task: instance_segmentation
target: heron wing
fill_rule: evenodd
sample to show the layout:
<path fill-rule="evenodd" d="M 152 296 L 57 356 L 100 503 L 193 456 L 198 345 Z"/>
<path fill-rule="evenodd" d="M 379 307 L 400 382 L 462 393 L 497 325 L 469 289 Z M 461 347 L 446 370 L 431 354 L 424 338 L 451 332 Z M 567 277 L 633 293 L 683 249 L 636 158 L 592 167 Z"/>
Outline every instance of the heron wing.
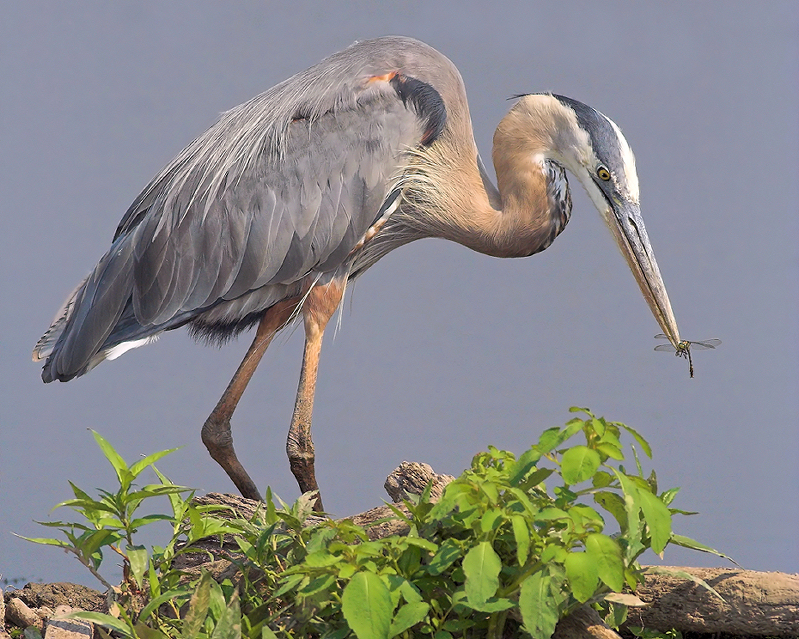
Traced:
<path fill-rule="evenodd" d="M 256 159 L 246 158 L 219 177 L 214 171 L 196 170 L 160 193 L 131 234 L 134 251 L 133 306 L 137 318 L 143 325 L 155 325 L 167 321 L 181 311 L 207 308 L 221 300 L 233 300 L 266 285 L 294 283 L 313 270 L 332 270 L 339 266 L 373 222 L 401 169 L 404 150 L 418 141 L 422 133 L 418 119 L 395 98 L 378 97 L 356 108 L 325 114 L 314 120 L 296 119 L 290 126 L 280 158 L 261 151 Z"/>
<path fill-rule="evenodd" d="M 99 351 L 187 323 L 192 317 L 224 301 L 237 299 L 259 288 L 296 282 L 312 271 L 332 271 L 340 266 L 369 228 L 402 172 L 403 156 L 409 147 L 431 142 L 442 131 L 446 114 L 440 96 L 430 85 L 408 78 L 391 78 L 392 68 L 376 69 L 372 66 L 342 80 L 329 79 L 320 96 L 310 90 L 321 75 L 313 68 L 223 115 L 220 121 L 188 147 L 147 186 L 122 219 L 111 248 L 72 299 L 43 375 L 46 381 L 83 375 Z"/>

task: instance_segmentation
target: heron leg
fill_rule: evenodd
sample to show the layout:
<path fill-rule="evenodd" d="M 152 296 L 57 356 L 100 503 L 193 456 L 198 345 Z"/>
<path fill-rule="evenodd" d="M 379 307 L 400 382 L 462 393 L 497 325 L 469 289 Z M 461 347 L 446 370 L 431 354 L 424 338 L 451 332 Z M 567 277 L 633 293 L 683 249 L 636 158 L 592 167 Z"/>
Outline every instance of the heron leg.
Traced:
<path fill-rule="evenodd" d="M 255 500 L 262 500 L 261 495 L 256 486 L 238 459 L 234 449 L 230 422 L 232 415 L 261 359 L 277 331 L 287 323 L 296 305 L 296 300 L 288 300 L 279 303 L 267 310 L 258 326 L 255 337 L 245 356 L 216 406 L 202 427 L 202 440 L 213 459 L 219 463 L 244 497 Z"/>
<path fill-rule="evenodd" d="M 306 336 L 302 367 L 293 415 L 288 435 L 286 447 L 291 469 L 302 492 L 317 491 L 317 497 L 314 506 L 314 510 L 321 512 L 323 507 L 318 485 L 315 475 L 315 459 L 314 446 L 311 436 L 311 427 L 314 398 L 320 354 L 324 331 L 328 322 L 338 307 L 344 292 L 344 284 L 335 280 L 325 285 L 316 286 L 309 291 L 302 308 Z"/>

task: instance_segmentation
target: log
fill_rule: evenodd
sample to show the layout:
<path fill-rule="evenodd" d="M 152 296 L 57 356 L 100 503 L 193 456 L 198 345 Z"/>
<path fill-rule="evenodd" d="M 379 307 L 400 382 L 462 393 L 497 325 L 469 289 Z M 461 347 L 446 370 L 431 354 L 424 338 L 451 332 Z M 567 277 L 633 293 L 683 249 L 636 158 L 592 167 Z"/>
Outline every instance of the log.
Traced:
<path fill-rule="evenodd" d="M 637 597 L 652 605 L 645 608 L 630 609 L 627 624 L 663 631 L 671 629 L 687 632 L 763 637 L 799 637 L 799 576 L 775 572 L 763 572 L 735 569 L 671 567 L 661 567 L 657 570 L 683 571 L 703 580 L 718 592 L 725 601 L 721 600 L 701 585 L 683 579 L 662 574 L 650 574 L 636 592 Z"/>

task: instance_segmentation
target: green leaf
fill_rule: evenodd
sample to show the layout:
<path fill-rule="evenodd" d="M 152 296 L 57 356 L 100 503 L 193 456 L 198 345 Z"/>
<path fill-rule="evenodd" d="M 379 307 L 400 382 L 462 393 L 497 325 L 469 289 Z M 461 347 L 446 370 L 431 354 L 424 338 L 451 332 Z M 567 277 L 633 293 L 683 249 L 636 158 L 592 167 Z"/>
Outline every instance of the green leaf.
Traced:
<path fill-rule="evenodd" d="M 123 489 L 127 490 L 133 478 L 124 460 L 115 450 L 111 444 L 95 431 L 90 429 L 95 440 L 106 458 L 111 464 L 114 469 L 120 484 Z"/>
<path fill-rule="evenodd" d="M 651 546 L 653 551 L 658 554 L 662 553 L 671 536 L 671 514 L 665 504 L 656 496 L 646 490 L 639 489 L 639 502 L 645 518 L 649 531 Z"/>
<path fill-rule="evenodd" d="M 424 620 L 430 607 L 428 603 L 422 602 L 408 603 L 400 607 L 391 623 L 389 633 L 389 637 L 394 637 L 406 631 Z"/>
<path fill-rule="evenodd" d="M 617 543 L 609 537 L 600 533 L 588 534 L 585 543 L 586 551 L 595 563 L 598 576 L 608 587 L 617 592 L 622 590 L 624 583 L 624 565 L 621 550 Z"/>
<path fill-rule="evenodd" d="M 538 571 L 522 582 L 519 598 L 519 606 L 522 617 L 524 628 L 534 639 L 550 639 L 559 620 L 558 607 L 553 604 L 551 590 L 551 576 L 543 571 Z"/>
<path fill-rule="evenodd" d="M 359 639 L 387 639 L 389 635 L 392 613 L 390 594 L 386 586 L 378 576 L 369 572 L 358 572 L 344 589 L 342 597 L 342 612 L 349 626 Z"/>
<path fill-rule="evenodd" d="M 535 466 L 541 457 L 541 452 L 535 448 L 530 448 L 522 454 L 510 471 L 508 480 L 511 485 L 518 485 Z"/>
<path fill-rule="evenodd" d="M 670 540 L 671 543 L 683 547 L 715 555 L 721 558 L 723 558 L 733 563 L 737 566 L 741 566 L 728 556 L 710 547 L 683 535 L 672 534 Z"/>
<path fill-rule="evenodd" d="M 594 450 L 582 445 L 578 445 L 567 450 L 563 455 L 561 462 L 561 474 L 565 483 L 569 485 L 577 484 L 590 478 L 598 469 L 601 462 L 599 454 Z"/>
<path fill-rule="evenodd" d="M 165 456 L 179 449 L 178 448 L 174 448 L 154 453 L 143 458 L 135 463 L 130 467 L 130 471 L 134 479 L 146 468 Z"/>
<path fill-rule="evenodd" d="M 651 460 L 652 457 L 652 452 L 651 447 L 647 441 L 636 431 L 632 428 L 622 423 L 617 422 L 616 424 L 625 430 L 634 437 L 645 453 Z"/>
<path fill-rule="evenodd" d="M 502 565 L 499 557 L 489 542 L 483 541 L 468 551 L 463 560 L 463 569 L 466 577 L 465 590 L 469 604 L 482 604 L 495 595 L 499 585 L 499 575 Z"/>
<path fill-rule="evenodd" d="M 480 528 L 483 533 L 491 532 L 496 527 L 500 524 L 496 522 L 503 516 L 503 512 L 500 509 L 497 508 L 486 511 L 483 515 L 480 522 Z"/>
<path fill-rule="evenodd" d="M 515 605 L 513 601 L 509 599 L 492 597 L 485 602 L 479 603 L 472 603 L 467 601 L 466 605 L 477 611 L 489 613 L 500 612 L 515 607 Z"/>
<path fill-rule="evenodd" d="M 419 537 L 412 536 L 408 536 L 403 538 L 403 542 L 408 545 L 415 546 L 427 551 L 434 553 L 438 551 L 439 546 L 433 542 L 423 538 Z"/>
<path fill-rule="evenodd" d="M 643 524 L 639 516 L 641 509 L 638 496 L 639 490 L 630 477 L 614 468 L 613 470 L 620 483 L 624 496 L 624 511 L 625 517 L 619 521 L 622 534 L 627 542 L 627 547 L 625 553 L 627 559 L 632 560 L 640 554 L 644 549 L 641 539 Z"/>
<path fill-rule="evenodd" d="M 208 609 L 211 599 L 211 573 L 204 571 L 189 601 L 189 608 L 183 618 L 183 631 L 181 634 L 182 639 L 192 639 L 198 636 L 208 614 Z"/>
<path fill-rule="evenodd" d="M 132 636 L 131 630 L 129 626 L 113 616 L 101 613 L 85 611 L 70 613 L 68 617 L 89 621 L 95 624 L 103 626 L 118 632 L 124 636 L 128 637 Z"/>
<path fill-rule="evenodd" d="M 172 601 L 179 605 L 186 599 L 189 597 L 185 590 L 181 588 L 181 589 L 170 590 L 148 601 L 147 605 L 143 608 L 139 614 L 139 622 L 145 622 L 153 612 L 157 610 L 161 605 L 169 601 Z"/>
<path fill-rule="evenodd" d="M 304 564 L 309 567 L 318 568 L 328 567 L 344 561 L 344 557 L 340 555 L 332 555 L 327 549 L 323 549 L 316 552 L 312 552 L 305 557 Z"/>
<path fill-rule="evenodd" d="M 564 434 L 559 427 L 554 427 L 544 431 L 540 437 L 536 448 L 540 454 L 546 454 L 561 444 L 565 439 Z"/>
<path fill-rule="evenodd" d="M 520 515 L 512 515 L 511 520 L 515 542 L 516 542 L 517 558 L 519 565 L 522 566 L 526 563 L 529 553 L 531 535 L 525 519 Z"/>
<path fill-rule="evenodd" d="M 453 539 L 448 539 L 440 546 L 438 551 L 429 563 L 427 567 L 427 572 L 431 575 L 439 575 L 449 568 L 454 562 L 462 556 L 462 550 L 458 544 Z"/>
<path fill-rule="evenodd" d="M 148 567 L 149 563 L 149 556 L 146 546 L 128 546 L 126 549 L 126 555 L 130 565 L 132 575 L 137 585 L 141 588 L 144 574 Z"/>
<path fill-rule="evenodd" d="M 597 444 L 596 448 L 598 452 L 602 453 L 608 457 L 619 461 L 623 460 L 624 456 L 620 448 L 608 443 L 602 443 Z"/>
<path fill-rule="evenodd" d="M 224 610 L 211 635 L 211 639 L 241 639 L 241 619 L 239 594 L 238 589 L 234 590 L 230 601 Z"/>
<path fill-rule="evenodd" d="M 565 562 L 566 575 L 570 585 L 573 595 L 579 602 L 584 603 L 594 595 L 597 589 L 598 583 L 598 576 L 597 565 L 591 556 L 584 552 L 572 552 L 567 555 Z"/>

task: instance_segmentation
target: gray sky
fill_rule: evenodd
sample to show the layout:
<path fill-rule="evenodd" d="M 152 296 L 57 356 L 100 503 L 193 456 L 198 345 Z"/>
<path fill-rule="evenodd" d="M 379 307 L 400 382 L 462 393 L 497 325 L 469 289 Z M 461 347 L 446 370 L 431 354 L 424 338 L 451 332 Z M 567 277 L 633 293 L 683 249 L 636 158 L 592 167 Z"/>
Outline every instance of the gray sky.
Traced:
<path fill-rule="evenodd" d="M 380 503 L 384 477 L 402 460 L 426 461 L 439 471 L 457 474 L 488 444 L 521 452 L 546 428 L 566 422 L 570 405 L 581 405 L 640 430 L 651 441 L 662 487 L 682 486 L 676 505 L 702 515 L 675 521 L 676 530 L 727 552 L 748 569 L 799 571 L 796 532 L 799 528 L 799 392 L 799 334 L 797 330 L 799 123 L 799 9 L 794 2 L 745 3 L 495 2 L 311 3 L 99 2 L 28 2 L 5 6 L 0 24 L 0 142 L 2 334 L 0 341 L 0 573 L 5 577 L 96 583 L 74 559 L 12 537 L 48 533 L 32 521 L 70 515 L 49 508 L 70 496 L 68 479 L 85 489 L 113 487 L 113 475 L 85 428 L 98 429 L 127 458 L 183 445 L 158 466 L 176 481 L 206 491 L 231 491 L 234 487 L 205 451 L 198 432 L 250 342 L 247 335 L 220 350 L 193 344 L 184 331 L 174 331 L 68 384 L 43 385 L 29 353 L 65 296 L 105 252 L 122 214 L 150 177 L 226 110 L 356 40 L 390 33 L 417 36 L 452 58 L 465 78 L 477 142 L 487 160 L 494 128 L 516 93 L 551 90 L 591 104 L 618 122 L 637 154 L 644 218 L 683 334 L 688 339 L 722 338 L 719 351 L 695 354 L 696 379 L 689 379 L 686 362 L 652 351 L 658 327 L 594 208 L 573 178 L 574 210 L 569 227 L 545 253 L 523 260 L 496 260 L 441 241 L 422 241 L 390 254 L 359 281 L 345 307 L 341 330 L 325 340 L 314 419 L 318 474 L 328 509 L 340 517 Z M 273 343 L 232 421 L 237 450 L 262 491 L 268 484 L 287 501 L 298 496 L 283 450 L 299 372 L 302 338 L 300 330 Z M 666 563 L 717 566 L 715 558 L 667 549 Z"/>

